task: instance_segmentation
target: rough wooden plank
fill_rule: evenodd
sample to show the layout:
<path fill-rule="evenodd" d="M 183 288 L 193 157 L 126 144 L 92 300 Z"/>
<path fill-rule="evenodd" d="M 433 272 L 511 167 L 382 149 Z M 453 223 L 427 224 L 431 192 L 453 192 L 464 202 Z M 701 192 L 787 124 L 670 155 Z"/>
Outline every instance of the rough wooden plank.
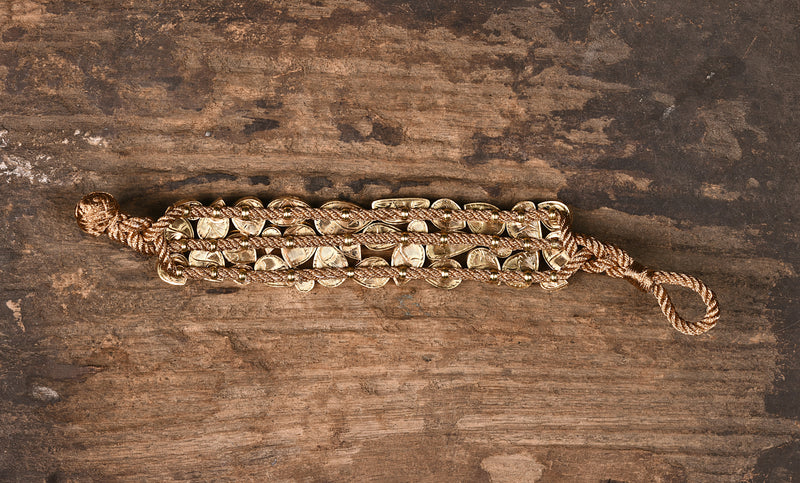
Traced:
<path fill-rule="evenodd" d="M 719 5 L 632 1 L 527 3 L 474 1 L 464 2 L 203 2 L 190 5 L 13 1 L 0 3 L 0 227 L 0 405 L 0 473 L 8 480 L 208 479 L 496 481 L 694 481 L 787 480 L 798 473 L 798 374 L 797 213 L 798 102 L 797 7 L 790 1 Z M 561 199 L 574 207 L 576 228 L 622 246 L 645 265 L 699 275 L 717 290 L 725 312 L 721 326 L 699 339 L 681 336 L 666 325 L 652 299 L 622 281 L 579 274 L 565 291 L 551 293 L 467 284 L 449 293 L 418 283 L 371 292 L 353 284 L 301 294 L 291 290 L 200 284 L 167 288 L 155 276 L 153 261 L 78 232 L 71 214 L 79 196 L 96 188 L 112 192 L 134 215 L 155 217 L 178 198 L 298 195 L 316 204 L 337 197 L 365 204 L 378 197 L 404 195 L 489 201 L 508 208 L 519 199 Z M 678 292 L 679 304 L 699 310 L 693 297 Z"/>

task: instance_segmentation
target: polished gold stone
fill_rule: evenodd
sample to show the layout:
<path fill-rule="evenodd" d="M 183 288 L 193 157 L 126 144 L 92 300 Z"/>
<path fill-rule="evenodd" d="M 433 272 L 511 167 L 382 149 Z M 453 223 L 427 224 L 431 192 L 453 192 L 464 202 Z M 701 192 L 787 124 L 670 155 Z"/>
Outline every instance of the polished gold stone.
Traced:
<path fill-rule="evenodd" d="M 450 259 L 444 259 L 433 262 L 430 266 L 430 268 L 440 269 L 440 277 L 429 279 L 425 279 L 433 286 L 446 289 L 452 289 L 457 287 L 461 282 L 461 280 L 451 276 L 449 269 L 460 268 L 462 267 L 456 260 Z"/>
<path fill-rule="evenodd" d="M 208 239 L 216 239 L 223 238 L 228 234 L 230 227 L 230 220 L 226 218 L 209 218 L 200 218 L 197 223 L 197 230 L 199 238 Z M 209 205 L 216 210 L 225 206 L 224 200 L 220 199 L 217 199 Z"/>
<path fill-rule="evenodd" d="M 186 218 L 180 218 L 173 221 L 170 225 L 165 228 L 165 237 L 167 240 L 190 239 L 194 237 L 194 232 L 191 223 Z"/>
<path fill-rule="evenodd" d="M 504 228 L 504 223 L 500 221 L 468 221 L 467 224 L 469 228 L 473 233 L 493 235 L 498 235 L 502 233 Z M 464 208 L 468 210 L 483 210 L 498 211 L 500 208 L 488 203 L 478 202 L 476 203 L 468 203 L 464 205 Z"/>
<path fill-rule="evenodd" d="M 276 255 L 264 255 L 257 260 L 254 265 L 254 270 L 258 271 L 287 270 L 289 267 L 287 263 L 280 257 Z M 267 282 L 267 285 L 276 287 L 289 286 L 293 284 L 286 282 Z"/>
<path fill-rule="evenodd" d="M 314 255 L 316 248 L 314 247 L 296 247 L 294 248 L 281 248 L 281 253 L 284 260 L 288 263 L 290 267 L 298 267 L 308 260 Z M 292 236 L 313 236 L 317 234 L 312 227 L 305 225 L 294 225 L 287 228 L 283 235 L 287 237 Z"/>
<path fill-rule="evenodd" d="M 234 226 L 242 233 L 252 236 L 256 236 L 260 234 L 266 225 L 266 220 L 251 220 L 244 217 L 240 218 L 234 217 L 232 220 Z M 260 199 L 253 197 L 246 197 L 238 200 L 234 206 L 244 209 L 255 208 L 263 208 L 263 204 Z"/>
<path fill-rule="evenodd" d="M 524 271 L 528 270 L 533 271 L 537 271 L 539 267 L 539 261 L 538 252 L 533 253 L 521 252 L 511 256 L 505 260 L 502 266 L 502 271 Z M 531 282 L 507 282 L 508 285 L 517 288 L 525 288 L 529 286 Z"/>
<path fill-rule="evenodd" d="M 555 210 L 563 213 L 566 217 L 568 225 L 571 222 L 571 213 L 568 207 L 564 204 L 560 202 L 556 201 L 543 201 L 538 204 L 538 209 L 543 210 Z M 548 220 L 542 222 L 548 229 L 553 230 L 558 230 L 560 227 Z"/>
<path fill-rule="evenodd" d="M 313 263 L 314 268 L 327 268 L 331 267 L 336 268 L 344 268 L 348 266 L 348 263 L 343 253 L 336 248 L 324 246 L 318 248 L 314 256 Z M 345 278 L 341 278 L 337 279 L 323 279 L 317 280 L 321 285 L 329 287 L 335 287 L 344 282 Z"/>
<path fill-rule="evenodd" d="M 183 273 L 172 275 L 165 271 L 163 267 L 159 264 L 157 268 L 157 273 L 162 280 L 173 285 L 183 285 L 187 283 L 187 278 Z M 178 267 L 183 267 L 188 265 L 188 260 L 182 254 L 172 254 L 170 257 L 171 261 Z"/>
<path fill-rule="evenodd" d="M 453 221 L 450 215 L 431 220 L 432 224 L 441 230 L 446 231 L 457 231 L 466 228 L 466 221 Z M 435 201 L 431 204 L 431 208 L 436 209 L 443 210 L 443 214 L 462 209 L 454 200 L 444 198 Z"/>
<path fill-rule="evenodd" d="M 389 281 L 389 277 L 379 277 L 369 278 L 356 272 L 354 279 L 357 283 L 367 288 L 379 288 L 385 285 Z M 370 257 L 363 260 L 356 265 L 356 267 L 380 267 L 389 266 L 388 262 L 382 258 L 378 257 Z"/>
<path fill-rule="evenodd" d="M 240 248 L 239 249 L 223 250 L 222 252 L 225 258 L 232 264 L 245 264 L 254 263 L 257 258 L 257 253 L 255 248 Z M 228 235 L 227 239 L 234 240 L 238 240 L 242 243 L 247 242 L 249 246 L 249 240 L 247 236 L 235 230 Z"/>
<path fill-rule="evenodd" d="M 300 199 L 295 197 L 281 197 L 273 200 L 268 204 L 268 208 L 275 209 L 280 209 L 288 207 L 302 207 L 306 208 L 311 207 L 307 203 Z M 269 221 L 275 225 L 282 226 L 287 226 L 296 225 L 306 220 L 304 220 L 297 218 L 287 218 L 282 216 L 276 219 L 270 219 Z"/>
<path fill-rule="evenodd" d="M 393 198 L 389 199 L 381 199 L 373 201 L 371 205 L 372 209 L 388 208 L 395 209 L 424 209 L 430 207 L 430 202 L 428 199 L 420 198 Z M 408 220 L 401 217 L 389 218 L 383 221 L 392 224 L 398 224 L 407 222 Z"/>
<path fill-rule="evenodd" d="M 559 270 L 569 261 L 569 257 L 562 243 L 559 249 L 552 246 L 542 251 L 543 256 L 548 265 L 554 270 Z M 557 231 L 553 231 L 546 236 L 547 240 L 559 241 L 561 237 L 561 232 Z"/>
<path fill-rule="evenodd" d="M 390 225 L 382 222 L 373 222 L 362 229 L 362 233 L 381 233 L 400 232 L 399 228 Z M 363 243 L 367 248 L 378 251 L 387 250 L 395 246 L 395 242 L 386 242 L 384 243 Z"/>

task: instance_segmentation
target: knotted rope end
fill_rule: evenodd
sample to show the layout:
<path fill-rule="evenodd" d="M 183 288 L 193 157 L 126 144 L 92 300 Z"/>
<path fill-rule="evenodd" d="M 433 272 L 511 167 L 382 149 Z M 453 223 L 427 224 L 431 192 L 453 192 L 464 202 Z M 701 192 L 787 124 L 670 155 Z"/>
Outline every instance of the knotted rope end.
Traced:
<path fill-rule="evenodd" d="M 75 217 L 80 228 L 85 232 L 93 236 L 101 236 L 116 223 L 119 217 L 120 207 L 117 201 L 111 194 L 104 192 L 93 192 L 83 197 L 77 205 L 75 212 Z"/>

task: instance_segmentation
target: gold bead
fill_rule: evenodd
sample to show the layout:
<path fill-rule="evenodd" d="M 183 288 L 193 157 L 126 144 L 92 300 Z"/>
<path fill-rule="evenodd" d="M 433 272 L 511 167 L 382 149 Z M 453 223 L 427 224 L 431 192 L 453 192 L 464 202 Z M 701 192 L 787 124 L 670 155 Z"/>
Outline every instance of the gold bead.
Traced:
<path fill-rule="evenodd" d="M 556 271 L 551 271 L 549 277 L 550 281 L 553 282 L 557 282 L 558 280 L 558 275 Z"/>
<path fill-rule="evenodd" d="M 285 247 L 289 248 L 293 248 L 296 244 L 294 238 L 290 237 L 286 237 L 284 243 Z"/>
<path fill-rule="evenodd" d="M 180 240 L 180 251 L 188 251 L 188 242 L 185 240 Z"/>
<path fill-rule="evenodd" d="M 407 268 L 405 267 L 400 267 L 398 270 L 398 277 L 401 278 L 406 278 L 407 276 Z"/>
<path fill-rule="evenodd" d="M 449 278 L 450 274 L 449 270 L 447 269 L 441 269 L 440 272 L 441 278 Z"/>
<path fill-rule="evenodd" d="M 492 211 L 490 218 L 493 221 L 498 221 L 499 219 L 499 212 L 495 211 Z"/>
<path fill-rule="evenodd" d="M 449 237 L 447 233 L 441 233 L 439 236 L 439 240 L 440 244 L 444 245 L 448 243 Z"/>
<path fill-rule="evenodd" d="M 348 278 L 352 278 L 355 276 L 355 272 L 353 268 L 350 268 L 346 269 L 345 273 Z"/>
<path fill-rule="evenodd" d="M 516 218 L 517 222 L 521 224 L 525 222 L 525 212 L 523 211 L 517 211 L 516 214 Z"/>
<path fill-rule="evenodd" d="M 532 247 L 532 245 L 531 241 L 527 239 L 523 239 L 523 249 L 526 251 L 530 251 Z"/>
<path fill-rule="evenodd" d="M 289 207 L 284 207 L 282 211 L 282 217 L 287 220 L 291 218 L 292 218 L 292 209 Z"/>
<path fill-rule="evenodd" d="M 211 250 L 209 251 L 216 251 L 218 248 L 218 240 L 216 239 L 208 239 L 208 242 L 211 246 Z"/>
<path fill-rule="evenodd" d="M 410 238 L 408 233 L 404 232 L 400 234 L 400 241 L 401 243 L 406 244 L 408 243 Z"/>
<path fill-rule="evenodd" d="M 180 277 L 179 278 L 183 276 L 183 268 L 179 266 L 178 265 L 175 269 L 175 273 L 176 277 Z"/>
<path fill-rule="evenodd" d="M 351 215 L 351 211 L 349 209 L 345 208 L 344 208 L 340 210 L 339 209 L 340 218 L 346 220 L 350 219 Z"/>
<path fill-rule="evenodd" d="M 493 236 L 491 240 L 491 247 L 494 248 L 498 248 L 500 244 L 500 238 L 497 236 Z"/>
<path fill-rule="evenodd" d="M 220 209 L 221 208 L 215 207 L 212 210 L 212 217 L 216 218 L 220 218 L 222 217 L 222 213 Z"/>
<path fill-rule="evenodd" d="M 450 209 L 443 209 L 441 215 L 441 219 L 446 222 L 450 220 L 452 217 L 452 210 Z"/>
<path fill-rule="evenodd" d="M 210 277 L 215 279 L 218 278 L 219 274 L 218 269 L 216 266 L 212 266 L 211 268 L 210 266 Z"/>
<path fill-rule="evenodd" d="M 548 211 L 548 217 L 551 222 L 553 222 L 557 221 L 558 214 L 556 209 L 554 208 L 549 208 Z"/>
<path fill-rule="evenodd" d="M 290 270 L 288 270 L 286 274 L 287 280 L 290 283 L 294 283 L 296 280 L 296 275 L 294 271 Z"/>
<path fill-rule="evenodd" d="M 354 244 L 354 240 L 353 236 L 349 235 L 345 235 L 343 238 L 343 244 L 346 246 L 350 246 Z"/>
<path fill-rule="evenodd" d="M 241 209 L 241 218 L 248 218 L 250 214 L 250 207 L 248 206 L 242 206 Z"/>
<path fill-rule="evenodd" d="M 247 274 L 245 270 L 240 270 L 238 273 L 238 280 L 243 283 L 247 281 Z"/>
<path fill-rule="evenodd" d="M 249 238 L 244 238 L 240 240 L 240 246 L 243 248 L 249 248 L 251 245 Z"/>
<path fill-rule="evenodd" d="M 493 283 L 494 282 L 498 281 L 499 277 L 499 273 L 495 270 L 492 270 L 490 273 L 490 279 Z"/>
<path fill-rule="evenodd" d="M 410 217 L 410 213 L 408 209 L 406 208 L 401 208 L 400 212 L 400 216 L 402 219 L 406 219 Z"/>
<path fill-rule="evenodd" d="M 180 213 L 181 217 L 188 217 L 190 213 L 190 209 L 187 207 L 184 207 L 180 208 Z"/>
<path fill-rule="evenodd" d="M 523 272 L 523 278 L 526 283 L 530 283 L 533 281 L 533 277 L 531 272 L 527 270 Z"/>

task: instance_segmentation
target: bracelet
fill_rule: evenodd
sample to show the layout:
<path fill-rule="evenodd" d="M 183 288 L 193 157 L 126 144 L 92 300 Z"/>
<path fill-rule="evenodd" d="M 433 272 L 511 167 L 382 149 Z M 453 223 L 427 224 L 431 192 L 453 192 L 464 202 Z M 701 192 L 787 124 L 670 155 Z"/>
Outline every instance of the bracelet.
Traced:
<path fill-rule="evenodd" d="M 716 296 L 701 280 L 686 274 L 650 270 L 641 266 L 620 248 L 572 231 L 570 210 L 559 201 L 523 201 L 506 211 L 487 203 L 466 203 L 463 208 L 451 199 L 400 198 L 375 200 L 369 210 L 346 201 L 334 200 L 315 208 L 295 197 L 280 197 L 264 205 L 258 198 L 246 197 L 228 207 L 221 198 L 206 206 L 196 201 L 182 201 L 171 205 L 157 221 L 123 214 L 116 200 L 109 193 L 96 192 L 83 197 L 76 207 L 75 217 L 82 231 L 94 236 L 105 235 L 141 253 L 158 256 L 158 275 L 167 283 L 183 286 L 188 280 L 231 281 L 242 284 L 261 283 L 271 286 L 293 286 L 302 291 L 310 290 L 317 284 L 334 288 L 349 278 L 366 288 L 379 288 L 393 279 L 399 286 L 413 279 L 422 279 L 439 288 L 452 289 L 467 280 L 524 288 L 536 283 L 546 290 L 562 289 L 577 270 L 626 279 L 638 288 L 653 295 L 673 327 L 684 334 L 699 335 L 711 329 L 720 318 Z M 707 306 L 704 318 L 689 323 L 678 314 L 663 285 L 678 285 L 695 291 Z"/>

